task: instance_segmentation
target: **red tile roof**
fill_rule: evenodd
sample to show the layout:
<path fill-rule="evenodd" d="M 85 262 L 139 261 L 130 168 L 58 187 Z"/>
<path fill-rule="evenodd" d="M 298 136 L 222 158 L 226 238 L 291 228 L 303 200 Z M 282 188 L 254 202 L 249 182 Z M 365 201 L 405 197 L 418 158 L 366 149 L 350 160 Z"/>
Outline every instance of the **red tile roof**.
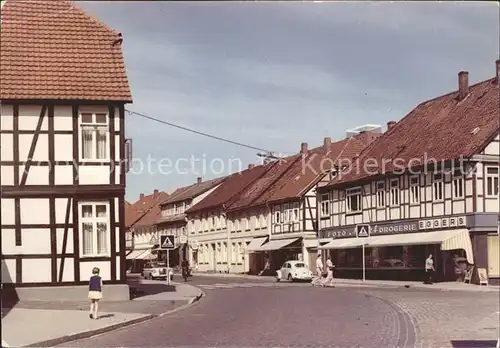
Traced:
<path fill-rule="evenodd" d="M 159 192 L 153 202 L 151 206 L 145 214 L 134 224 L 133 228 L 147 227 L 155 225 L 156 221 L 160 218 L 161 214 L 160 202 L 164 201 L 168 196 L 168 194 L 164 192 Z"/>
<path fill-rule="evenodd" d="M 176 193 L 171 195 L 165 200 L 160 204 L 163 205 L 175 203 L 184 201 L 190 199 L 192 199 L 200 195 L 222 183 L 227 177 L 222 177 L 220 178 L 213 179 L 209 180 L 200 182 L 202 183 L 197 183 L 178 189 L 180 191 L 173 192 Z"/>
<path fill-rule="evenodd" d="M 131 102 L 132 100 L 123 58 L 120 34 L 113 31 L 99 21 L 88 15 L 71 1 L 63 0 L 7 0 L 1 10 L 0 51 L 0 99 L 31 99 L 113 101 Z"/>
<path fill-rule="evenodd" d="M 232 204 L 237 198 L 239 194 L 256 180 L 265 174 L 275 163 L 268 163 L 270 164 L 256 166 L 250 169 L 247 169 L 241 172 L 232 174 L 216 189 L 213 192 L 191 208 L 187 210 L 187 214 L 198 212 L 204 210 L 210 210 L 221 209 Z"/>
<path fill-rule="evenodd" d="M 153 206 L 157 205 L 168 197 L 168 194 L 164 192 L 158 192 L 155 196 L 155 194 L 148 195 L 143 197 L 136 202 L 130 205 L 125 207 L 125 227 L 128 228 L 134 227 L 151 209 Z"/>
<path fill-rule="evenodd" d="M 294 155 L 280 160 L 273 163 L 269 170 L 262 176 L 256 180 L 244 190 L 241 193 L 233 203 L 227 207 L 227 211 L 235 211 L 252 206 L 254 201 L 256 201 L 261 195 L 265 194 L 266 190 L 283 175 L 287 172 L 287 170 L 300 160 L 301 155 Z"/>
<path fill-rule="evenodd" d="M 315 148 L 309 151 L 307 155 L 294 163 L 282 177 L 266 190 L 266 192 L 258 199 L 253 203 L 256 205 L 301 197 L 304 194 L 324 175 L 324 172 L 330 169 L 334 166 L 342 165 L 346 160 L 350 160 L 360 154 L 366 145 L 356 137 L 341 140 L 336 142 L 332 142 L 326 153 L 323 146 Z"/>
<path fill-rule="evenodd" d="M 500 127 L 499 107 L 500 103 L 500 95 L 499 86 L 492 78 L 469 87 L 469 93 L 465 99 L 458 101 L 458 91 L 421 103 L 392 128 L 363 151 L 356 164 L 347 172 L 331 181 L 326 187 L 354 182 L 374 176 L 393 173 L 419 164 L 423 165 L 426 160 L 446 161 L 458 159 L 462 156 L 466 159 L 479 152 L 499 133 Z M 384 169 L 383 160 L 387 162 Z"/>

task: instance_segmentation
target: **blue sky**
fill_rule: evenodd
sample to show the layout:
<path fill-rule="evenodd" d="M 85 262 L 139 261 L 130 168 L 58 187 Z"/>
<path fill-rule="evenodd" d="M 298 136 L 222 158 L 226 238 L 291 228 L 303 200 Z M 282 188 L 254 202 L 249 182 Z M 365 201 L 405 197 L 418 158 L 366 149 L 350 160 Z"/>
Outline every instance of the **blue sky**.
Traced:
<path fill-rule="evenodd" d="M 320 145 L 324 136 L 342 140 L 346 130 L 367 123 L 385 125 L 388 120 L 399 120 L 421 101 L 456 90 L 458 71 L 467 69 L 471 83 L 492 77 L 495 71 L 494 62 L 499 55 L 499 8 L 497 3 L 450 3 L 424 2 L 402 3 L 303 3 L 265 2 L 249 3 L 227 2 L 95 2 L 78 2 L 80 6 L 124 35 L 123 46 L 134 102 L 129 109 L 197 130 L 285 154 L 299 152 L 301 142 L 307 142 L 310 147 Z M 142 170 L 139 164 L 127 177 L 127 199 L 135 201 L 141 192 L 149 193 L 155 188 L 169 192 L 176 188 L 194 183 L 198 175 L 208 179 L 238 168 L 238 164 L 258 163 L 257 151 L 209 139 L 127 114 L 126 135 L 133 139 L 133 153 L 136 163 L 146 163 L 148 156 L 157 161 Z M 181 161 L 177 168 L 158 167 L 158 161 L 175 166 L 177 159 L 205 159 L 206 169 L 198 162 L 192 167 Z M 209 165 L 219 158 L 212 171 Z"/>

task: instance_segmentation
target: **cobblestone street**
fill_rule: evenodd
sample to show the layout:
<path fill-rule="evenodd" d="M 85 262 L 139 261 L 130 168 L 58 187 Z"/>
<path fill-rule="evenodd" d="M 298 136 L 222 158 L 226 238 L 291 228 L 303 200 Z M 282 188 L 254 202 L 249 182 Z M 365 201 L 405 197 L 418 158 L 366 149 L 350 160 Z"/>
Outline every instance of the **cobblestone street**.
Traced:
<path fill-rule="evenodd" d="M 282 284 L 273 287 L 271 280 L 254 282 L 220 278 L 196 277 L 191 283 L 205 289 L 206 297 L 189 309 L 118 331 L 72 343 L 76 347 L 115 346 L 162 346 L 273 347 L 423 347 L 495 347 L 498 331 L 498 293 L 447 292 L 414 289 L 314 288 L 307 284 Z"/>

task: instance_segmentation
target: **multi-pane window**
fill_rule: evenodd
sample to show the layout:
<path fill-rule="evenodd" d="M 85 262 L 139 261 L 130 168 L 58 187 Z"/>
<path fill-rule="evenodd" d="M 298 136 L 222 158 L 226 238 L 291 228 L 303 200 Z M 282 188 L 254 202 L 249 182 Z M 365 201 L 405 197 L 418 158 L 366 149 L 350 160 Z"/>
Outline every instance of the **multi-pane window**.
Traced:
<path fill-rule="evenodd" d="M 97 202 L 93 203 L 83 202 L 79 204 L 80 225 L 80 229 L 82 236 L 82 256 L 97 256 L 108 255 L 108 249 L 110 228 L 109 223 L 109 204 Z"/>
<path fill-rule="evenodd" d="M 418 176 L 414 176 L 409 178 L 409 188 L 410 204 L 416 204 L 420 203 L 420 195 L 419 178 Z"/>
<path fill-rule="evenodd" d="M 347 213 L 359 212 L 362 208 L 361 203 L 362 203 L 361 198 L 361 188 L 360 187 L 356 188 L 346 189 L 346 203 Z"/>
<path fill-rule="evenodd" d="M 329 216 L 330 214 L 330 205 L 329 194 L 322 194 L 321 197 L 321 216 Z"/>
<path fill-rule="evenodd" d="M 385 207 L 385 199 L 386 195 L 385 186 L 385 182 L 377 182 L 376 185 L 376 191 L 377 207 Z"/>
<path fill-rule="evenodd" d="M 260 217 L 261 221 L 261 225 L 262 227 L 266 227 L 267 226 L 267 222 L 266 218 L 264 214 L 261 214 Z"/>
<path fill-rule="evenodd" d="M 454 173 L 453 180 L 453 198 L 463 198 L 464 196 L 464 179 L 462 174 L 460 170 L 458 170 Z"/>
<path fill-rule="evenodd" d="M 390 205 L 393 206 L 397 206 L 399 203 L 399 196 L 400 192 L 399 187 L 399 179 L 391 179 L 390 182 Z"/>
<path fill-rule="evenodd" d="M 293 205 L 293 209 L 294 221 L 298 221 L 300 220 L 299 211 L 299 203 L 294 203 Z"/>
<path fill-rule="evenodd" d="M 248 230 L 249 228 L 249 221 L 248 217 L 244 217 L 243 220 L 243 228 L 244 230 Z"/>
<path fill-rule="evenodd" d="M 486 196 L 493 197 L 498 196 L 499 194 L 499 167 L 497 166 L 494 166 L 490 167 L 486 167 Z"/>
<path fill-rule="evenodd" d="M 444 199 L 444 188 L 443 177 L 442 173 L 435 173 L 433 177 L 433 196 L 435 201 L 439 201 Z"/>
<path fill-rule="evenodd" d="M 283 209 L 283 221 L 286 222 L 290 221 L 290 217 L 289 204 L 284 204 Z"/>
<path fill-rule="evenodd" d="M 236 218 L 235 221 L 235 230 L 238 231 L 240 230 L 240 222 L 239 218 Z"/>
<path fill-rule="evenodd" d="M 81 150 L 81 156 L 82 160 L 104 160 L 108 159 L 109 145 L 109 138 L 108 115 L 105 113 L 80 113 L 80 128 Z"/>
<path fill-rule="evenodd" d="M 274 222 L 276 223 L 280 223 L 282 221 L 281 218 L 281 212 L 280 210 L 276 210 L 274 213 Z"/>

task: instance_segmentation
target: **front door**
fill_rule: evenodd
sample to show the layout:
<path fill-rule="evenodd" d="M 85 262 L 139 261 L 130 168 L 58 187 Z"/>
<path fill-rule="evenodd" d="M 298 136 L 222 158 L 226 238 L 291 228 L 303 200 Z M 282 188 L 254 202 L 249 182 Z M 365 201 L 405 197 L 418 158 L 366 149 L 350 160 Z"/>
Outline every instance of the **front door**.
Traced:
<path fill-rule="evenodd" d="M 488 278 L 496 278 L 500 277 L 500 237 L 497 235 L 489 235 L 487 240 L 488 250 L 487 248 L 488 256 Z"/>

